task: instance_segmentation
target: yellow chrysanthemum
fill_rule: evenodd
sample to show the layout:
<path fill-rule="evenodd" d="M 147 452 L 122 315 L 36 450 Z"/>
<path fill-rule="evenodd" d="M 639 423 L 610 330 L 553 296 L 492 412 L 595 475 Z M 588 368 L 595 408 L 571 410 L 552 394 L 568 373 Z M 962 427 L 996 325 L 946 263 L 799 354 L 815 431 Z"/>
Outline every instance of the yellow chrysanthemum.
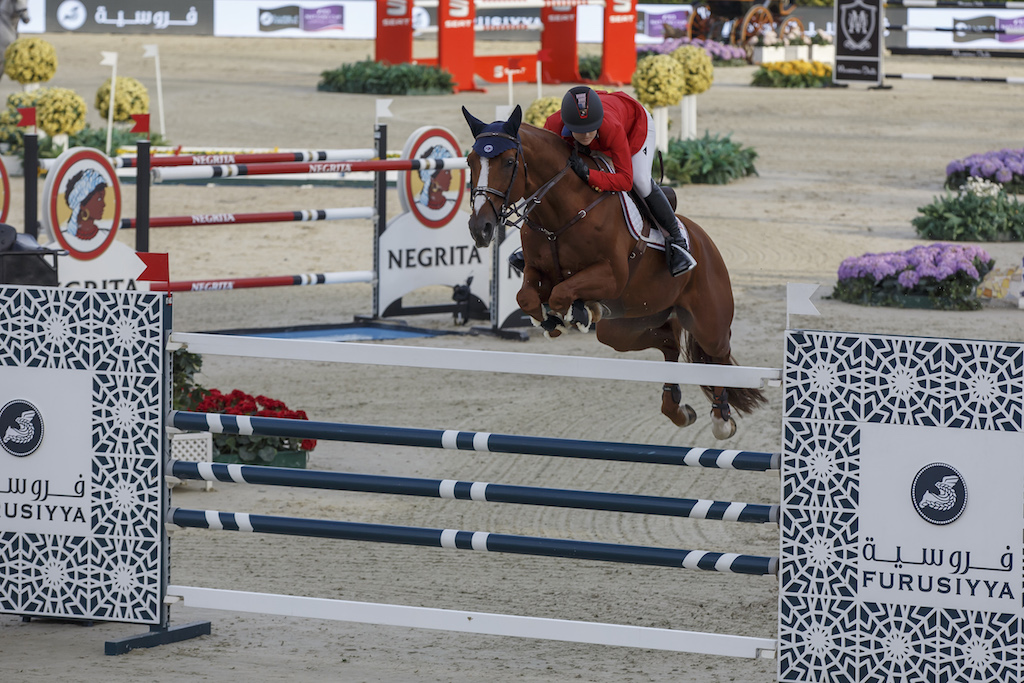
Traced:
<path fill-rule="evenodd" d="M 39 102 L 37 106 L 37 124 L 45 133 L 51 136 L 62 134 L 75 134 L 84 129 L 86 121 L 87 105 L 83 98 L 72 90 L 64 88 L 49 88 Z"/>
<path fill-rule="evenodd" d="M 523 119 L 525 122 L 538 127 L 542 127 L 549 116 L 560 110 L 561 106 L 561 99 L 554 97 L 541 97 L 533 101 L 524 113 Z"/>
<path fill-rule="evenodd" d="M 115 91 L 115 103 L 113 120 L 119 122 L 130 122 L 132 114 L 144 114 L 149 112 L 149 97 L 147 89 L 135 78 L 118 76 Z M 110 88 L 111 82 L 109 77 L 96 93 L 95 106 L 102 118 L 107 119 L 109 110 Z"/>
<path fill-rule="evenodd" d="M 4 73 L 13 80 L 22 84 L 48 82 L 55 74 L 57 67 L 57 58 L 56 51 L 52 44 L 38 37 L 27 37 L 17 39 L 6 48 L 4 55 Z"/>
<path fill-rule="evenodd" d="M 713 66 L 712 59 L 704 48 L 692 45 L 685 45 L 678 48 L 671 53 L 672 57 L 677 60 L 683 69 L 686 81 L 686 90 L 685 95 L 694 95 L 702 93 L 709 89 L 713 82 Z"/>
<path fill-rule="evenodd" d="M 670 55 L 649 55 L 639 61 L 632 77 L 632 82 L 638 101 L 649 109 L 674 105 L 678 104 L 686 93 L 686 74 L 678 61 Z"/>

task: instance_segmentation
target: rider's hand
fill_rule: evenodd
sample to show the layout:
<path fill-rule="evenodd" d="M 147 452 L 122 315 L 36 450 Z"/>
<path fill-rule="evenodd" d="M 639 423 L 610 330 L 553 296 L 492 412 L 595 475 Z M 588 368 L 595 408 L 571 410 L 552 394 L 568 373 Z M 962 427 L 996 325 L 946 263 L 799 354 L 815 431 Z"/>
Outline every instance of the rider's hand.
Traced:
<path fill-rule="evenodd" d="M 585 182 L 589 184 L 589 168 L 578 155 L 572 154 L 569 158 L 569 164 L 572 170 Z"/>

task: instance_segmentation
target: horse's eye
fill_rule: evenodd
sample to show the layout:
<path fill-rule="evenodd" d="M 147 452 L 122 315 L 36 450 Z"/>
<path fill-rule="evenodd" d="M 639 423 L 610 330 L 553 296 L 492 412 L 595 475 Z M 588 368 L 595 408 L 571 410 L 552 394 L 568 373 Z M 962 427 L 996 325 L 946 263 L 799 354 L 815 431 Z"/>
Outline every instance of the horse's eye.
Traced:
<path fill-rule="evenodd" d="M 515 159 L 513 158 L 508 158 L 505 162 L 507 166 L 511 166 L 515 164 Z"/>

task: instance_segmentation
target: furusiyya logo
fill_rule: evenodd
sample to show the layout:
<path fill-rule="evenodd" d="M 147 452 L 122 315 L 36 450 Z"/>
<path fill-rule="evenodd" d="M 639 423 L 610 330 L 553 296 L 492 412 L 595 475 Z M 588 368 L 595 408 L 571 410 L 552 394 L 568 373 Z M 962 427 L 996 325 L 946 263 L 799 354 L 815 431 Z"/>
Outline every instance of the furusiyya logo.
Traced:
<path fill-rule="evenodd" d="M 61 27 L 69 31 L 73 31 L 77 30 L 83 26 L 87 20 L 88 12 L 84 4 L 78 0 L 66 0 L 57 7 L 56 14 L 56 18 Z"/>
<path fill-rule="evenodd" d="M 30 455 L 38 449 L 42 442 L 44 430 L 44 425 L 40 412 L 37 407 L 25 400 L 11 400 L 0 411 L 0 446 L 9 453 L 17 457 L 24 457 Z"/>
<path fill-rule="evenodd" d="M 259 25 L 260 31 L 272 31 L 290 28 L 300 28 L 300 12 L 298 6 L 284 6 L 272 9 L 259 9 Z"/>
<path fill-rule="evenodd" d="M 951 523 L 961 516 L 966 507 L 968 495 L 966 485 L 962 476 L 956 469 L 944 463 L 931 463 L 920 470 L 914 479 L 911 491 L 912 502 L 919 515 L 931 524 L 944 525 Z"/>

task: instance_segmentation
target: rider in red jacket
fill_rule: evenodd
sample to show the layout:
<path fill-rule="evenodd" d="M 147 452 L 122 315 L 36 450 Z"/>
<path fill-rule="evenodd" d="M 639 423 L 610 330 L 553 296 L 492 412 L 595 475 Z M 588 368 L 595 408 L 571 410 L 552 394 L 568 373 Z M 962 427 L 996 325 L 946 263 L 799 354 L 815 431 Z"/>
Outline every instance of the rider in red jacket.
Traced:
<path fill-rule="evenodd" d="M 653 182 L 651 172 L 656 148 L 652 116 L 640 103 L 624 92 L 596 92 L 587 86 L 578 86 L 569 90 L 563 98 L 561 110 L 548 118 L 544 127 L 558 134 L 571 144 L 575 143 L 605 153 L 614 164 L 614 173 L 590 169 L 574 151 L 568 160 L 574 171 L 596 191 L 628 191 L 633 187 L 644 200 L 667 239 L 667 260 L 672 275 L 677 276 L 692 269 L 696 264 L 688 249 L 677 218 L 660 187 Z"/>

